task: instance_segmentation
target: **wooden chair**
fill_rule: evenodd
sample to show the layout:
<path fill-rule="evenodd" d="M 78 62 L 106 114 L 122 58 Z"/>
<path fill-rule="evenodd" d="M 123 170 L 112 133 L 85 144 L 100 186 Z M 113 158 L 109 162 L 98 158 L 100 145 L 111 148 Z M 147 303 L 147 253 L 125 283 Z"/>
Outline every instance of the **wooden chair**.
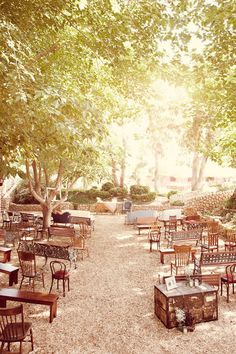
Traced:
<path fill-rule="evenodd" d="M 165 238 L 170 232 L 174 231 L 177 231 L 177 217 L 175 216 L 169 216 L 169 219 L 167 223 L 165 223 Z"/>
<path fill-rule="evenodd" d="M 207 237 L 203 242 L 201 246 L 201 252 L 207 251 L 208 252 L 213 252 L 215 249 L 218 253 L 219 249 L 219 233 L 208 233 Z"/>
<path fill-rule="evenodd" d="M 150 245 L 150 252 L 152 252 L 152 244 L 155 243 L 157 244 L 157 251 L 160 247 L 161 235 L 161 224 L 158 222 L 154 222 L 150 227 L 149 233 L 148 234 L 148 238 Z"/>
<path fill-rule="evenodd" d="M 35 284 L 35 280 L 37 280 L 42 281 L 43 287 L 45 287 L 44 282 L 44 274 L 43 270 L 39 271 L 37 271 L 36 266 L 36 258 L 34 253 L 18 250 L 18 256 L 22 275 L 22 279 L 20 285 L 20 290 L 22 285 L 25 278 L 29 278 L 29 283 L 30 285 L 32 280 L 32 284 L 33 290 L 34 292 Z"/>
<path fill-rule="evenodd" d="M 20 348 L 19 353 L 22 353 L 22 342 L 30 342 L 32 351 L 34 350 L 33 336 L 32 329 L 32 323 L 24 321 L 23 306 L 22 304 L 18 306 L 13 308 L 0 308 L 0 341 L 2 342 L 1 346 L 0 353 L 4 353 L 4 347 L 6 343 L 8 351 L 10 351 L 10 343 L 20 342 Z M 25 338 L 29 337 L 29 339 Z"/>
<path fill-rule="evenodd" d="M 232 285 L 233 291 L 233 295 L 234 293 L 234 284 L 236 284 L 236 264 L 232 264 L 234 265 L 230 265 L 226 266 L 226 274 L 222 276 L 221 277 L 221 295 L 222 297 L 223 289 L 223 285 L 227 286 L 226 287 L 227 293 L 227 302 L 229 302 L 229 286 Z"/>
<path fill-rule="evenodd" d="M 88 258 L 89 256 L 89 252 L 88 248 L 86 244 L 86 238 L 82 236 L 75 236 L 74 239 L 72 248 L 77 252 L 77 256 L 79 254 L 81 254 L 82 261 L 83 260 L 83 256 L 85 252 L 87 255 Z"/>
<path fill-rule="evenodd" d="M 235 251 L 236 249 L 236 230 L 227 230 L 226 238 L 227 238 L 225 242 L 225 251 Z"/>
<path fill-rule="evenodd" d="M 54 281 L 55 279 L 57 282 L 57 289 L 59 289 L 59 281 L 61 280 L 63 284 L 63 297 L 65 297 L 65 287 L 66 281 L 68 284 L 68 291 L 70 290 L 69 281 L 70 274 L 69 273 L 66 269 L 66 265 L 64 262 L 58 261 L 51 261 L 50 264 L 51 274 L 52 278 L 49 293 L 51 293 Z"/>
<path fill-rule="evenodd" d="M 174 262 L 171 262 L 171 274 L 175 273 L 177 276 L 179 268 L 181 268 L 187 266 L 190 262 L 191 250 L 191 246 L 185 245 L 174 245 L 175 257 L 175 258 Z"/>
<path fill-rule="evenodd" d="M 91 227 L 85 222 L 80 222 L 79 225 L 79 234 L 80 236 L 85 238 L 85 239 L 89 237 L 91 237 Z"/>

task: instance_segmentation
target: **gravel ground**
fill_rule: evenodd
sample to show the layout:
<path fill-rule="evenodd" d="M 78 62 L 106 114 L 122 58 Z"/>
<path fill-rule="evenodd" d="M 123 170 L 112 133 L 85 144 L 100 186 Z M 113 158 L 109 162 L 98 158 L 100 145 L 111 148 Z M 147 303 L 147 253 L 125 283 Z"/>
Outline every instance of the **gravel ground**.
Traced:
<path fill-rule="evenodd" d="M 153 287 L 157 282 L 159 273 L 164 274 L 170 271 L 170 265 L 160 265 L 158 252 L 149 253 L 149 247 L 145 233 L 139 237 L 134 227 L 124 225 L 124 215 L 96 215 L 95 230 L 88 242 L 90 257 L 79 262 L 78 269 L 71 269 L 71 289 L 63 299 L 61 290 L 58 305 L 58 313 L 52 324 L 48 323 L 49 310 L 47 306 L 24 304 L 26 317 L 33 323 L 35 350 L 30 353 L 47 354 L 166 354 L 178 353 L 183 354 L 196 353 L 235 353 L 236 341 L 236 295 L 231 295 L 229 304 L 227 304 L 225 296 L 219 298 L 219 320 L 196 325 L 195 332 L 184 334 L 175 329 L 167 330 L 154 314 Z M 49 266 L 47 266 L 46 283 L 47 290 L 50 286 L 50 275 Z M 1 274 L 1 286 L 7 286 L 5 275 Z M 24 354 L 29 352 L 29 344 L 24 344 Z M 41 284 L 39 282 L 35 290 L 42 291 Z M 14 252 L 13 263 L 17 264 L 16 252 Z"/>

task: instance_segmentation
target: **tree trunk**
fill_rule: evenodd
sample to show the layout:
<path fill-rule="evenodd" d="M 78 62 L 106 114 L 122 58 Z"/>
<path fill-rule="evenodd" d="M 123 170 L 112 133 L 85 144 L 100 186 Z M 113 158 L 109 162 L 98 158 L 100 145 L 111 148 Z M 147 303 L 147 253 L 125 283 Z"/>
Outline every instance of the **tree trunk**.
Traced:
<path fill-rule="evenodd" d="M 192 164 L 192 177 L 191 190 L 193 191 L 197 190 L 198 171 L 199 165 L 199 157 L 197 152 L 194 152 L 194 154 Z"/>
<path fill-rule="evenodd" d="M 201 158 L 200 167 L 198 172 L 198 176 L 196 188 L 197 190 L 201 190 L 203 186 L 203 181 L 205 169 L 208 158 L 209 157 L 202 156 Z"/>
<path fill-rule="evenodd" d="M 46 204 L 41 204 L 43 216 L 43 229 L 48 229 L 46 228 L 50 227 L 51 219 L 52 209 L 51 202 L 49 203 L 45 205 Z"/>
<path fill-rule="evenodd" d="M 201 190 L 203 185 L 203 181 L 204 173 L 208 157 L 203 156 L 199 156 L 199 155 L 196 151 L 194 154 L 192 166 L 192 191 Z"/>
<path fill-rule="evenodd" d="M 159 177 L 159 155 L 157 152 L 155 155 L 155 160 L 154 177 L 154 190 L 157 194 L 159 190 L 159 181 L 160 183 L 159 179 L 160 175 Z"/>
<path fill-rule="evenodd" d="M 116 173 L 117 172 L 116 163 L 114 159 L 112 157 L 112 181 L 115 187 L 118 187 L 119 185 L 119 184 Z"/>

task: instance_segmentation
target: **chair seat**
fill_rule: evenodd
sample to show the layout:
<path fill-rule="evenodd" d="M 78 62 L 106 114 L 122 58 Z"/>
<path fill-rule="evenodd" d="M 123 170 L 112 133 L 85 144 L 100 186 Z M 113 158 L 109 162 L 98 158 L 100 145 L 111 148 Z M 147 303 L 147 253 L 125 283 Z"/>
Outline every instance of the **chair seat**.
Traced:
<path fill-rule="evenodd" d="M 236 283 L 236 277 L 231 275 L 228 275 L 228 278 L 227 276 L 226 274 L 221 276 L 221 281 L 231 283 Z"/>
<path fill-rule="evenodd" d="M 68 271 L 58 270 L 60 271 L 56 271 L 53 276 L 56 280 L 57 279 L 69 278 L 69 273 Z"/>
<path fill-rule="evenodd" d="M 12 342 L 23 340 L 25 337 L 25 335 L 31 327 L 32 325 L 33 324 L 29 322 L 25 322 L 24 325 L 24 331 L 22 331 L 22 323 L 13 323 L 6 325 L 2 332 L 0 336 L 0 341 L 7 341 L 5 340 Z M 14 336 L 11 334 L 14 333 Z M 10 333 L 10 337 L 9 335 Z"/>

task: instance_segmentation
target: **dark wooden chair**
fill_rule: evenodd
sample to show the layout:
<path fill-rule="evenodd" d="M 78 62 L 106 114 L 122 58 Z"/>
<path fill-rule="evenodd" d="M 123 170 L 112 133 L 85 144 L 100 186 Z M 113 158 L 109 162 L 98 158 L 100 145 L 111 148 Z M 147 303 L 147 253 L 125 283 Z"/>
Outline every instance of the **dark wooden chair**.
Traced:
<path fill-rule="evenodd" d="M 222 276 L 221 277 L 221 296 L 223 293 L 223 285 L 227 286 L 226 287 L 227 293 L 227 302 L 229 302 L 229 288 L 231 284 L 233 289 L 233 295 L 234 293 L 234 284 L 236 284 L 236 263 L 231 265 L 226 266 L 226 274 Z"/>
<path fill-rule="evenodd" d="M 177 275 L 180 267 L 181 268 L 185 267 L 190 263 L 191 253 L 191 246 L 187 245 L 174 245 L 175 258 L 174 262 L 171 262 L 171 274 L 175 274 L 174 273 Z"/>
<path fill-rule="evenodd" d="M 18 250 L 18 256 L 22 275 L 22 279 L 20 285 L 20 290 L 24 281 L 26 277 L 27 278 L 29 279 L 29 283 L 30 285 L 32 281 L 33 292 L 35 288 L 35 280 L 36 280 L 42 281 L 43 287 L 45 287 L 44 282 L 44 274 L 43 270 L 37 271 L 36 262 L 36 258 L 34 253 Z"/>
<path fill-rule="evenodd" d="M 122 213 L 125 214 L 128 212 L 131 212 L 132 208 L 132 201 L 128 200 L 124 200 L 122 207 Z"/>
<path fill-rule="evenodd" d="M 150 252 L 152 252 L 152 244 L 155 243 L 157 244 L 157 251 L 160 247 L 161 237 L 161 224 L 158 222 L 154 222 L 150 227 L 149 233 L 148 234 L 148 238 L 150 246 Z"/>
<path fill-rule="evenodd" d="M 52 289 L 54 281 L 55 279 L 57 282 L 57 289 L 59 289 L 59 281 L 62 281 L 63 285 L 63 297 L 65 297 L 65 285 L 67 281 L 68 287 L 68 292 L 70 289 L 69 282 L 70 276 L 69 272 L 66 269 L 66 265 L 64 262 L 58 261 L 51 261 L 50 264 L 51 273 L 52 277 L 51 284 L 49 292 L 50 293 Z"/>
<path fill-rule="evenodd" d="M 13 308 L 0 308 L 0 341 L 2 342 L 0 352 L 4 354 L 4 347 L 6 343 L 8 351 L 10 351 L 10 344 L 13 343 L 19 342 L 20 346 L 19 353 L 22 353 L 22 342 L 31 342 L 32 352 L 34 349 L 33 337 L 32 328 L 32 322 L 25 322 L 24 319 L 23 308 L 23 304 Z"/>
<path fill-rule="evenodd" d="M 203 241 L 202 245 L 201 246 L 201 252 L 207 251 L 208 252 L 213 252 L 215 249 L 218 253 L 219 249 L 219 233 L 208 233 L 207 237 Z"/>

